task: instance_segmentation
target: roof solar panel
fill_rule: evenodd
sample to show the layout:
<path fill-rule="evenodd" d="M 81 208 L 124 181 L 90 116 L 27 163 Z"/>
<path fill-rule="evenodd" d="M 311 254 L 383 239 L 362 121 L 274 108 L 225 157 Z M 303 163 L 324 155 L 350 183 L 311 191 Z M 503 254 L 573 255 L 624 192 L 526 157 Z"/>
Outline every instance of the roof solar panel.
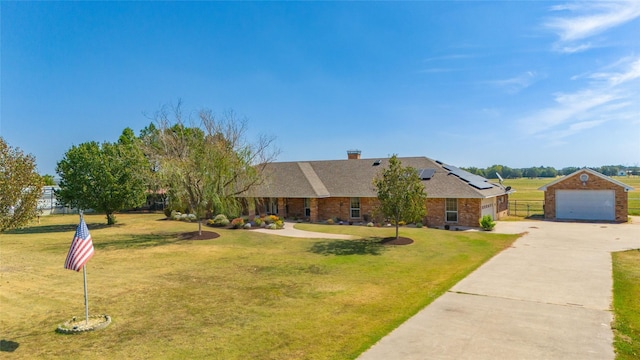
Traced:
<path fill-rule="evenodd" d="M 476 188 L 481 190 L 485 189 L 489 189 L 493 187 L 493 185 L 489 183 L 487 179 L 481 176 L 476 175 L 451 165 L 443 165 L 443 169 L 444 168 L 449 171 L 449 174 L 455 176 L 468 183 L 472 186 Z"/>
<path fill-rule="evenodd" d="M 472 186 L 481 190 L 485 189 L 489 189 L 493 187 L 494 186 L 489 183 L 484 181 L 482 182 L 470 182 L 469 184 Z"/>
<path fill-rule="evenodd" d="M 428 180 L 432 178 L 435 173 L 436 169 L 428 168 L 426 169 L 418 169 L 418 174 L 421 180 Z"/>

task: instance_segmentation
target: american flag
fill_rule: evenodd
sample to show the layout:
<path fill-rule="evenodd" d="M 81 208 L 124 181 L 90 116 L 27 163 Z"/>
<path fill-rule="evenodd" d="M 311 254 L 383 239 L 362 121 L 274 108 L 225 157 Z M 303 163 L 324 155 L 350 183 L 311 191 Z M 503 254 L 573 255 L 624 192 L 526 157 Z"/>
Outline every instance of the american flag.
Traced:
<path fill-rule="evenodd" d="M 64 265 L 65 269 L 79 271 L 94 254 L 94 249 L 89 231 L 83 217 L 81 217 L 81 220 L 76 230 L 76 232 Z"/>

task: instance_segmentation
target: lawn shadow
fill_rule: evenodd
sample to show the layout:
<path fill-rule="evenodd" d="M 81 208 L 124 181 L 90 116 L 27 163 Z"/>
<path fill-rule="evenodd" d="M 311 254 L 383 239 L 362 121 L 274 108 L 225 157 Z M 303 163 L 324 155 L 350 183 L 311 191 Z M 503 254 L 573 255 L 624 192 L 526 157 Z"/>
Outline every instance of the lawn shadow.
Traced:
<path fill-rule="evenodd" d="M 0 341 L 0 352 L 13 352 L 19 347 L 19 343 L 12 341 L 3 339 L 1 340 Z"/>
<path fill-rule="evenodd" d="M 386 249 L 381 243 L 381 238 L 367 238 L 369 239 L 347 240 L 330 240 L 318 242 L 311 247 L 309 251 L 317 254 L 326 255 L 379 255 Z"/>
<path fill-rule="evenodd" d="M 77 227 L 77 224 L 62 224 L 60 225 L 39 225 L 33 226 L 17 229 L 10 230 L 5 232 L 7 234 L 36 234 L 49 233 L 70 232 L 75 231 Z M 88 230 L 96 230 L 115 227 L 119 227 L 125 225 L 121 224 L 107 225 L 106 223 L 91 223 L 87 224 Z"/>
<path fill-rule="evenodd" d="M 183 241 L 185 241 L 179 238 L 180 234 L 141 234 L 137 235 L 127 235 L 120 239 L 108 241 L 102 241 L 94 239 L 93 242 L 94 248 L 99 249 L 113 250 L 114 249 L 129 249 L 146 248 L 167 245 Z"/>

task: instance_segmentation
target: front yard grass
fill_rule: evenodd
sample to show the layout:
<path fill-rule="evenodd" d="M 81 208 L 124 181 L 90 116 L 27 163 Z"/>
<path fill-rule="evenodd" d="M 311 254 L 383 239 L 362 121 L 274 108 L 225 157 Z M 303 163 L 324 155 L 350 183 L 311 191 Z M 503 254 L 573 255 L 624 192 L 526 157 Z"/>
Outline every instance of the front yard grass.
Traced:
<path fill-rule="evenodd" d="M 616 359 L 623 360 L 640 359 L 640 250 L 612 253 L 613 261 L 614 297 L 613 303 L 615 319 L 613 325 L 615 337 L 614 344 L 616 351 Z"/>
<path fill-rule="evenodd" d="M 393 235 L 394 229 L 357 226 L 304 225 L 318 231 L 338 232 L 360 236 L 363 240 L 337 240 L 290 238 L 247 230 L 232 230 L 204 227 L 220 234 L 218 239 L 199 241 L 179 240 L 178 233 L 197 230 L 197 224 L 163 220 L 163 214 L 120 214 L 116 226 L 106 227 L 104 215 L 85 215 L 95 247 L 95 255 L 87 264 L 87 274 L 90 315 L 109 314 L 113 321 L 107 329 L 76 335 L 62 335 L 54 332 L 58 324 L 84 315 L 83 273 L 63 269 L 63 264 L 79 217 L 70 215 L 42 217 L 41 222 L 26 229 L 0 235 L 0 334 L 3 358 L 128 359 L 353 359 L 408 318 L 413 315 L 498 252 L 510 246 L 518 236 L 479 232 L 460 232 L 402 227 L 400 235 L 415 239 L 409 246 L 380 246 L 374 239 Z"/>

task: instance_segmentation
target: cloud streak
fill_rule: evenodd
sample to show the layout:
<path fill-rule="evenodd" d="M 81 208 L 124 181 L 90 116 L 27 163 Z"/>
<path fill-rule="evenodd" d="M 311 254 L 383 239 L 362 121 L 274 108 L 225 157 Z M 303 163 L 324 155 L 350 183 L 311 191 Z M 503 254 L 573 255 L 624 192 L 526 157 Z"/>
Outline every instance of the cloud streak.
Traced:
<path fill-rule="evenodd" d="M 551 11 L 560 12 L 569 12 L 564 16 L 551 17 L 544 25 L 544 27 L 554 32 L 558 35 L 559 39 L 554 45 L 554 50 L 565 53 L 572 53 L 585 51 L 594 45 L 590 42 L 584 42 L 584 40 L 603 33 L 610 29 L 621 25 L 640 17 L 640 2 L 636 0 L 631 1 L 585 2 L 580 2 L 555 6 L 551 7 Z"/>
<path fill-rule="evenodd" d="M 530 86 L 536 82 L 540 79 L 546 77 L 543 75 L 541 75 L 533 71 L 528 71 L 516 76 L 508 79 L 500 80 L 490 81 L 490 83 L 505 89 L 509 94 L 515 94 Z"/>
<path fill-rule="evenodd" d="M 527 136 L 535 136 L 549 140 L 557 140 L 603 124 L 613 120 L 625 120 L 634 117 L 629 115 L 629 108 L 640 100 L 640 94 L 638 90 L 640 75 L 640 57 L 626 58 L 615 63 L 615 67 L 607 66 L 605 70 L 581 75 L 586 81 L 585 87 L 572 93 L 558 93 L 554 94 L 555 105 L 540 110 L 518 120 L 518 124 L 523 128 Z"/>

